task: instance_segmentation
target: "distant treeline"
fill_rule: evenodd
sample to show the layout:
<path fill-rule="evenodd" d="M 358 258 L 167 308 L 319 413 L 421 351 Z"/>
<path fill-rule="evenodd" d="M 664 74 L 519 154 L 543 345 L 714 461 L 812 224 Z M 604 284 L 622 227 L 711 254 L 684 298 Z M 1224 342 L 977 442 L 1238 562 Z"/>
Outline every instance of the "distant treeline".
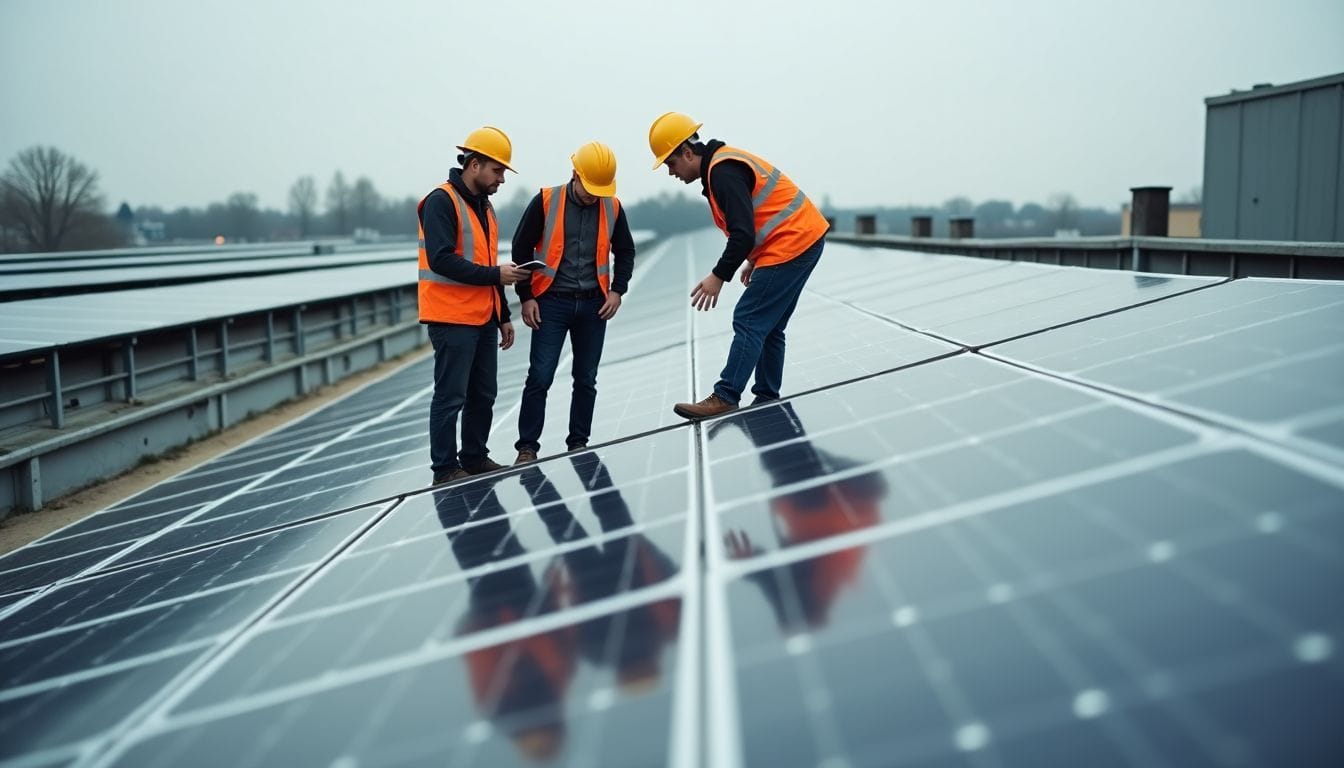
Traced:
<path fill-rule="evenodd" d="M 368 236 L 415 237 L 417 197 L 385 198 L 366 175 L 349 182 L 342 171 L 336 171 L 320 193 L 314 176 L 302 176 L 290 186 L 286 211 L 260 207 L 255 193 L 239 192 L 202 208 L 138 206 L 123 202 L 109 217 L 96 172 L 56 148 L 35 146 L 17 154 L 0 176 L 0 252 L 65 250 L 138 244 L 212 241 L 249 242 L 333 237 Z M 836 208 L 824 196 L 819 202 L 823 212 L 834 219 L 838 232 L 853 232 L 857 215 L 875 215 L 879 234 L 909 234 L 911 216 L 932 216 L 934 236 L 946 236 L 950 217 L 974 216 L 977 238 L 1052 236 L 1061 230 L 1086 235 L 1117 235 L 1120 231 L 1119 211 L 1079 207 L 1072 195 L 1059 192 L 1045 204 L 989 200 L 977 204 L 961 196 L 937 206 Z M 665 191 L 651 198 L 624 202 L 631 228 L 669 235 L 712 226 L 706 201 L 696 190 Z M 494 199 L 502 241 L 507 243 L 536 189 L 514 187 Z"/>
<path fill-rule="evenodd" d="M 974 219 L 974 235 L 979 238 L 1052 237 L 1058 232 L 1075 232 L 1081 236 L 1119 236 L 1121 229 L 1121 215 L 1119 210 L 1080 207 L 1070 194 L 1056 194 L 1045 204 L 1030 202 L 1017 206 L 1005 200 L 988 200 L 977 204 L 964 197 L 953 198 L 940 206 L 918 206 L 838 208 L 823 204 L 823 213 L 835 219 L 835 230 L 845 233 L 855 233 L 857 215 L 874 215 L 878 234 L 911 235 L 911 217 L 928 216 L 932 218 L 932 236 L 948 237 L 950 218 L 970 217 Z"/>
<path fill-rule="evenodd" d="M 343 207 L 329 205 L 321 212 L 310 209 L 306 216 L 292 208 L 288 211 L 258 208 L 255 195 L 239 192 L 226 201 L 201 208 L 182 207 L 170 211 L 150 206 L 134 209 L 137 223 L 160 222 L 163 228 L 158 236 L 167 241 L 209 239 L 222 234 L 229 241 L 281 240 L 317 237 L 346 237 L 358 231 L 376 232 L 386 236 L 415 236 L 417 197 L 394 199 L 380 197 L 370 186 L 353 202 Z M 1080 235 L 1119 235 L 1120 211 L 1079 207 L 1069 195 L 1054 196 L 1048 204 L 1028 203 L 1017 206 L 1008 201 L 990 200 L 976 204 L 965 198 L 956 198 L 939 206 L 847 207 L 821 206 L 824 214 L 835 219 L 836 231 L 853 232 L 857 215 L 875 215 L 880 234 L 909 235 L 912 216 L 932 216 L 934 236 L 947 236 L 949 218 L 973 216 L 977 238 L 1052 237 L 1059 231 L 1075 231 Z M 674 234 L 712 226 L 704 196 L 679 190 L 624 204 L 631 228 L 653 230 L 663 234 Z M 501 201 L 502 194 L 493 199 L 500 226 L 501 243 L 508 241 L 536 189 L 516 189 Z"/>

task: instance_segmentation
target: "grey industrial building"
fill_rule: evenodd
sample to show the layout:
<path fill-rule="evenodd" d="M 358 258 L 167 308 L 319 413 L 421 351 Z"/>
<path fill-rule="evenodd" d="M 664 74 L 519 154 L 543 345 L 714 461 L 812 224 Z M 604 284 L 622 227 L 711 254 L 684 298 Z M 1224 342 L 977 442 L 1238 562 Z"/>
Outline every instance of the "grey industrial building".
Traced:
<path fill-rule="evenodd" d="M 1276 86 L 1258 85 L 1249 90 L 1207 98 L 1202 237 L 1214 239 L 1319 241 L 1344 241 L 1344 72 L 1340 74 Z"/>

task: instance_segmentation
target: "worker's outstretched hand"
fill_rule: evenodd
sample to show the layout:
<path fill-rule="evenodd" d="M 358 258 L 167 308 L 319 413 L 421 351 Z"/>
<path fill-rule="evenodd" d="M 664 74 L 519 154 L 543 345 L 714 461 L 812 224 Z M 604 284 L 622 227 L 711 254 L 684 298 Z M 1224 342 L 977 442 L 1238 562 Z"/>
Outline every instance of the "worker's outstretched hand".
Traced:
<path fill-rule="evenodd" d="M 501 340 L 499 346 L 501 350 L 507 350 L 513 345 L 515 338 L 515 331 L 511 322 L 505 322 L 500 325 L 500 332 Z"/>
<path fill-rule="evenodd" d="M 711 273 L 697 284 L 693 289 L 690 295 L 692 299 L 692 305 L 702 311 L 708 311 L 716 306 L 719 294 L 724 284 L 722 279 Z"/>
<path fill-rule="evenodd" d="M 617 312 L 621 306 L 622 298 L 622 294 L 613 290 L 608 292 L 605 301 L 598 311 L 598 316 L 604 320 L 610 320 Z"/>

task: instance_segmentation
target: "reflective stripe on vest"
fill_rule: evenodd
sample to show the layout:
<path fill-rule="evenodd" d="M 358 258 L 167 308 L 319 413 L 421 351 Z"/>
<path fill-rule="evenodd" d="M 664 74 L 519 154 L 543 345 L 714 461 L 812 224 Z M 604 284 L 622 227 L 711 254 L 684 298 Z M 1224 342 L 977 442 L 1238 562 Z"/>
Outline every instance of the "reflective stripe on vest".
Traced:
<path fill-rule="evenodd" d="M 542 237 L 534 247 L 535 259 L 546 262 L 546 266 L 535 271 L 531 278 L 532 294 L 538 297 L 549 289 L 556 277 L 565 249 L 564 211 L 568 201 L 567 184 L 541 190 L 542 205 L 545 219 Z M 611 243 L 620 206 L 618 199 L 613 198 L 599 198 L 599 217 L 595 259 L 597 281 L 604 295 L 609 291 Z"/>
<path fill-rule="evenodd" d="M 743 150 L 725 146 L 716 151 L 711 160 L 707 177 L 720 162 L 739 161 L 748 165 L 756 179 L 752 191 L 753 223 L 755 234 L 754 247 L 747 258 L 757 266 L 768 266 L 786 262 L 796 257 L 822 237 L 828 229 L 827 221 L 799 188 L 785 175 L 767 161 Z M 728 234 L 726 221 L 712 193 L 709 200 L 714 221 L 724 233 Z"/>
<path fill-rule="evenodd" d="M 494 286 L 468 285 L 436 273 L 430 267 L 424 239 L 423 220 L 420 217 L 418 255 L 419 265 L 418 274 L 419 317 L 422 322 L 482 325 L 500 316 L 498 289 Z M 487 206 L 488 236 L 475 212 L 450 182 L 437 187 L 446 192 L 456 214 L 458 230 L 454 252 L 458 257 L 467 258 L 480 266 L 497 266 L 498 225 L 492 207 Z M 423 217 L 424 198 L 417 207 L 418 216 Z"/>

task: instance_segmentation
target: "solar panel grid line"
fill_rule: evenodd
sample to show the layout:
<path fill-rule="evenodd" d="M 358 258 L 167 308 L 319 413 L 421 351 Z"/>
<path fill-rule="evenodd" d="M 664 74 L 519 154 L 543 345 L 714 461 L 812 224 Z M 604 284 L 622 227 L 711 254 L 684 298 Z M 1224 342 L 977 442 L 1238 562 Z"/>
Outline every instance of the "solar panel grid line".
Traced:
<path fill-rule="evenodd" d="M 204 469 L 193 467 L 179 472 L 156 485 L 136 492 L 124 500 L 94 514 L 93 518 L 110 513 L 114 513 L 141 505 L 158 502 L 162 499 L 161 490 L 185 479 L 206 476 L 216 471 L 209 468 Z M 224 454 L 225 460 L 230 456 L 237 456 L 247 452 L 259 444 L 285 431 L 288 425 L 280 425 L 233 448 Z M 64 529 L 60 529 L 49 533 L 20 549 L 47 544 L 52 541 L 59 540 Z M 394 376 L 401 371 L 417 363 L 412 361 L 392 371 L 388 376 Z M 328 404 L 314 411 L 310 417 L 332 408 L 334 404 Z M 196 486 L 178 495 L 198 493 L 203 490 L 200 486 Z M 373 386 L 378 382 L 371 382 L 363 386 L 357 392 Z M 0 558 L 0 569 L 3 569 L 5 560 Z"/>
<path fill-rule="evenodd" d="M 259 486 L 267 480 L 300 461 L 305 457 L 317 453 L 324 445 L 320 444 L 298 457 L 259 476 L 247 484 L 218 500 L 207 504 L 199 510 L 177 521 L 154 534 L 138 540 L 115 556 L 105 560 L 82 573 L 93 572 L 112 564 L 125 555 L 133 555 L 135 551 L 173 531 L 181 528 L 207 515 L 212 510 L 225 502 Z M 381 417 L 376 417 L 372 420 L 349 428 L 346 432 L 329 442 L 333 442 L 357 433 L 367 424 L 377 422 Z M 397 412 L 414 399 L 407 399 L 389 409 L 385 417 Z"/>
<path fill-rule="evenodd" d="M 993 341 L 986 344 L 972 345 L 972 349 L 978 351 L 985 348 L 1075 325 L 1095 319 L 1105 317 L 1191 293 L 1217 287 L 1233 280 L 1229 278 L 1222 281 L 1193 286 L 1183 291 L 1156 297 L 1120 307 L 1116 307 L 1090 315 L 1061 322 L 1006 338 Z"/>
<path fill-rule="evenodd" d="M 1094 716 L 1097 714 L 1098 696 L 1102 697 L 1100 702 L 1103 706 L 1105 702 L 1104 695 L 1096 691 L 1085 691 L 1076 701 L 1075 710 L 1082 709 L 1085 714 L 1077 714 L 1081 719 L 1087 712 Z M 912 609 L 906 607 L 892 613 L 892 621 L 898 626 L 909 626 L 914 624 L 917 616 Z M 1005 589 L 997 600 L 993 600 L 994 589 L 989 590 L 991 601 L 1002 602 L 1008 599 L 1024 597 L 1027 595 Z M 832 642 L 842 642 L 844 638 L 838 638 L 841 633 L 837 631 L 829 635 Z M 874 558 L 868 561 L 875 566 L 888 561 Z M 974 522 L 980 523 L 989 521 L 994 518 L 984 517 L 986 518 L 973 518 Z M 799 645 L 798 652 L 802 653 L 807 650 Z M 987 730 L 983 730 L 983 735 L 988 737 L 991 733 Z M 1243 535 L 1250 527 L 1243 527 Z M 895 605 L 905 601 L 893 601 Z M 918 620 L 922 620 L 927 617 L 921 616 Z M 935 532 L 943 530 L 938 527 Z M 1152 566 L 1151 562 L 1146 565 Z"/>
<path fill-rule="evenodd" d="M 1010 358 L 995 357 L 987 354 L 985 357 L 1064 383 L 1087 388 L 1117 398 L 1186 419 L 1208 427 L 1230 431 L 1267 442 L 1288 446 L 1298 451 L 1305 451 L 1327 460 L 1337 460 L 1338 453 L 1327 446 L 1317 446 L 1296 439 L 1296 435 L 1279 430 L 1265 429 L 1256 424 L 1242 420 L 1221 412 L 1205 409 L 1112 386 L 1089 380 L 1076 378 L 1016 361 Z"/>
<path fill-rule="evenodd" d="M 156 702 L 210 658 L 208 651 L 187 660 L 175 671 L 169 670 L 169 677 L 140 701 L 130 701 L 115 722 L 108 728 L 78 743 L 81 759 L 86 759 L 102 751 L 109 742 L 152 709 Z M 118 667 L 143 668 L 152 664 L 156 655 L 167 659 L 178 658 L 184 654 L 183 647 L 196 648 L 199 644 L 194 642 L 179 646 L 168 647 L 147 656 L 129 660 L 124 664 L 104 664 L 90 671 L 90 675 L 77 675 L 77 677 L 97 678 L 115 674 Z M 247 617 L 200 647 L 205 648 L 227 644 L 227 635 L 234 635 L 270 611 L 285 594 L 285 589 L 269 597 L 251 611 Z M 338 545 L 324 557 L 330 558 L 359 537 L 360 528 L 345 536 L 343 545 Z M 71 677 L 62 685 L 71 686 Z M 372 521 L 364 523 L 364 527 L 372 525 Z"/>
<path fill-rule="evenodd" d="M 924 449 L 904 454 L 888 456 L 875 462 L 862 464 L 828 474 L 825 479 L 846 479 L 863 475 L 876 469 L 914 461 L 931 456 L 942 454 L 953 448 L 979 446 L 998 437 L 1014 435 L 1063 422 L 1074 416 L 1098 412 L 1109 408 L 1106 404 L 1098 403 L 1058 414 L 1054 418 L 1033 422 L 1026 422 L 975 435 L 969 435 L 950 442 L 932 445 Z M 803 478 L 796 482 L 760 491 L 752 495 L 733 498 L 727 501 L 714 501 L 717 511 L 728 511 L 744 506 L 755 504 L 780 494 L 801 490 L 818 484 L 818 478 Z"/>
<path fill-rule="evenodd" d="M 692 513 L 698 517 L 698 526 L 703 532 L 703 546 L 696 561 L 702 570 L 704 626 L 703 645 L 704 667 L 699 679 L 705 707 L 699 725 L 704 738 L 700 747 L 705 753 L 698 758 L 725 768 L 737 768 L 742 765 L 744 757 L 739 737 L 737 688 L 726 597 L 720 587 L 724 568 L 720 543 L 724 539 L 717 517 L 707 503 L 712 491 L 712 479 L 706 471 L 704 459 L 705 423 L 691 425 L 694 444 L 692 482 L 694 508 Z M 688 302 L 686 306 L 689 334 L 686 367 L 691 401 L 699 398 L 695 384 L 700 377 L 700 313 Z M 687 281 L 693 284 L 696 278 L 687 240 Z"/>
<path fill-rule="evenodd" d="M 400 547 L 422 540 L 436 540 L 442 537 L 444 531 L 441 529 L 407 537 L 375 547 L 355 550 L 360 553 L 374 552 L 386 548 Z M 641 478 L 637 485 L 622 485 L 623 491 L 652 484 L 664 478 L 672 478 L 685 473 L 685 468 L 676 468 L 660 472 L 655 472 Z M 589 490 L 584 496 L 566 497 L 552 504 L 581 502 L 605 492 Z M 540 507 L 525 507 L 516 512 L 509 512 L 507 517 L 525 517 L 538 511 L 547 505 Z M 469 527 L 493 522 L 496 518 L 489 518 L 481 520 L 469 520 L 458 528 Z M 405 493 L 403 497 L 408 498 L 433 492 L 427 490 Z M 668 430 L 656 430 L 648 434 L 657 434 Z M 546 462 L 547 458 L 539 461 Z M 526 470 L 521 470 L 514 475 Z"/>
<path fill-rule="evenodd" d="M 746 560 L 728 563 L 725 568 L 727 577 L 733 577 L 871 543 L 886 538 L 935 527 L 976 515 L 984 514 L 1006 505 L 1042 499 L 1104 481 L 1136 475 L 1175 462 L 1212 453 L 1211 446 L 1204 443 L 1190 443 L 1018 488 L 925 511 L 916 516 L 879 522 L 869 527 L 835 535 L 768 553 Z M 770 496 L 761 496 L 756 502 L 763 501 Z M 725 508 L 717 508 L 711 511 L 722 512 Z M 880 463 L 867 467 L 870 471 Z M 1229 439 L 1226 444 L 1233 445 L 1234 441 Z"/>
<path fill-rule="evenodd" d="M 1160 667 L 1125 639 L 1123 633 L 1103 631 L 1090 633 L 1098 646 L 1135 680 L 1151 680 L 1162 674 Z M 1166 697 L 1159 702 L 1198 743 L 1213 744 L 1227 737 L 1208 715 L 1199 711 L 1183 697 Z M 1104 626 L 1105 618 L 1066 589 L 1050 589 L 1040 592 L 1077 625 L 1083 627 Z M 1093 711 L 1079 713 L 1076 705 L 1075 715 L 1092 717 L 1099 716 L 1112 707 L 1123 707 L 1125 703 L 1119 692 L 1093 688 L 1077 688 L 1080 692 L 1075 704 L 1091 693 L 1094 701 Z M 987 542 L 1005 553 L 1027 571 L 1046 572 L 1047 568 L 1018 552 L 1005 537 L 986 535 Z M 1142 743 L 1141 750 L 1130 758 L 1134 763 L 1145 765 L 1165 765 L 1167 761 L 1155 753 L 1150 744 Z M 970 518 L 971 525 L 975 527 L 979 520 Z M 1132 734 L 1129 740 L 1138 741 Z"/>
<path fill-rule="evenodd" d="M 1203 590 L 1207 598 L 1211 601 L 1227 602 L 1227 587 L 1220 587 L 1212 590 L 1207 589 Z M 1028 596 L 1025 592 L 1005 589 L 1002 590 L 1002 594 L 996 602 L 1002 602 Z M 988 517 L 968 518 L 967 522 L 970 529 L 985 528 L 993 518 Z M 1141 551 L 1144 545 L 1149 543 L 1149 539 L 1136 533 L 1130 535 L 1134 551 Z M 1148 560 L 1145 565 L 1152 567 L 1155 563 L 1165 565 L 1170 559 L 1170 555 L 1165 555 L 1160 559 L 1154 560 L 1151 555 L 1146 558 L 1141 557 L 1140 560 Z M 1252 526 L 1242 524 L 1235 527 L 1235 532 L 1238 537 L 1243 537 L 1252 531 Z M 1020 566 L 1024 572 L 1040 572 L 1039 564 L 1028 564 Z M 1048 588 L 1043 594 L 1052 597 L 1057 597 L 1056 593 L 1050 591 L 1050 589 L 1061 585 L 1044 585 Z M 990 537 L 994 539 L 989 543 L 999 545 L 999 549 L 1009 542 L 999 540 L 1003 537 L 996 538 Z M 1123 525 L 1118 519 L 1111 515 L 1108 519 Z M 1190 548 L 1196 551 L 1199 549 L 1198 541 L 1195 546 Z M 1206 744 L 1216 742 L 1205 739 Z M 1183 548 L 1189 546 L 1185 543 L 1181 544 Z M 1212 541 L 1207 541 L 1203 544 L 1212 544 Z M 1092 704 L 1096 704 L 1094 695 Z M 1288 647 L 1285 641 L 1282 646 Z M 1071 579 L 1062 580 L 1066 583 Z M 1225 539 L 1225 533 L 1220 536 Z M 1098 574 L 1088 574 L 1093 577 Z M 1067 592 L 1061 592 L 1058 594 L 1067 594 Z M 989 593 L 993 596 L 992 588 Z M 1267 531 L 1259 531 L 1264 534 Z M 1084 717 L 1080 713 L 1078 717 Z M 1100 714 L 1098 711 L 1093 714 Z"/>
<path fill-rule="evenodd" d="M 850 423 L 843 423 L 817 430 L 808 430 L 807 435 L 771 444 L 772 448 L 778 445 L 799 444 L 809 440 L 852 431 L 857 427 L 871 428 L 885 421 L 894 421 L 911 414 L 921 412 L 935 412 L 941 406 L 990 395 L 996 391 L 1018 386 L 1022 380 L 1006 380 L 1001 382 L 971 390 L 911 403 L 903 408 L 884 411 L 879 414 L 859 413 L 851 409 L 850 414 L 855 420 Z M 1106 403 L 1095 400 L 1055 412 L 1043 417 L 1036 417 L 992 431 L 971 435 L 960 429 L 956 431 L 966 436 L 961 440 L 974 440 L 1046 425 L 1074 416 L 1094 412 L 1107 407 Z M 756 455 L 760 451 L 754 447 L 745 450 L 716 453 L 710 464 L 719 464 Z M 951 444 L 922 444 L 919 453 L 911 455 L 923 455 L 943 449 Z M 768 409 L 774 407 L 773 403 L 735 410 L 734 415 L 748 413 L 753 409 Z M 782 398 L 778 402 L 789 402 L 812 393 L 798 393 Z M 723 419 L 710 423 L 714 425 L 725 424 Z M 845 385 L 856 383 L 848 380 Z M 820 391 L 835 389 L 831 387 Z"/>
<path fill-rule="evenodd" d="M 859 305 L 851 300 L 838 298 L 822 291 L 807 287 L 807 292 L 820 298 L 834 303 L 878 320 L 888 323 L 909 332 L 918 334 L 957 349 L 949 354 L 954 354 L 971 349 L 967 344 L 931 331 L 911 325 L 889 315 Z"/>
<path fill-rule="evenodd" d="M 68 687 L 83 682 L 129 670 L 140 668 L 160 660 L 171 658 L 187 652 L 206 649 L 218 642 L 216 637 L 206 637 L 146 654 L 112 662 L 28 684 L 8 687 L 0 691 L 0 704 L 55 689 Z"/>
<path fill-rule="evenodd" d="M 1041 619 L 1024 601 L 1014 599 L 1010 592 L 998 599 L 1010 619 L 1065 686 L 1081 695 L 1092 694 L 1096 697 L 1104 697 L 1105 689 L 1079 657 L 1074 654 L 1067 644 L 1052 634 L 1047 622 Z M 1099 722 L 1112 743 L 1126 760 L 1136 765 L 1152 765 L 1161 763 L 1151 745 L 1124 721 L 1117 718 L 1100 718 Z M 995 595 L 995 589 L 1005 584 L 1004 576 L 998 573 L 977 554 L 976 548 L 963 540 L 956 527 L 941 529 L 946 539 L 989 594 Z M 973 526 L 976 518 L 969 518 Z"/>
<path fill-rule="evenodd" d="M 200 598 L 244 588 L 266 581 L 283 578 L 301 572 L 306 566 L 299 565 L 216 586 L 201 588 L 191 593 L 153 602 L 145 603 L 76 623 L 63 625 L 32 634 L 0 642 L 0 650 L 16 646 L 33 641 L 79 631 L 102 624 L 110 619 L 120 618 L 141 613 L 148 613 Z"/>
<path fill-rule="evenodd" d="M 110 733 L 103 735 L 98 741 L 98 755 L 86 751 L 82 757 L 86 759 L 105 756 L 114 751 L 117 745 L 168 702 L 174 699 L 176 692 L 187 686 L 211 667 L 213 660 L 226 654 L 229 648 L 234 647 L 249 630 L 263 621 L 265 617 L 285 602 L 294 591 L 310 581 L 328 563 L 356 541 L 392 509 L 390 505 L 383 509 L 381 515 L 374 516 L 360 525 L 324 556 L 308 567 L 306 576 L 301 576 L 284 589 L 272 595 L 246 619 L 234 625 L 224 638 L 215 643 L 215 651 L 204 655 L 188 665 L 174 677 L 172 682 L 159 688 L 157 692 L 133 708 Z"/>
<path fill-rule="evenodd" d="M 576 541 L 558 545 L 540 552 L 529 552 L 515 557 L 494 561 L 483 567 L 435 577 L 430 577 L 399 588 L 348 599 L 338 603 L 297 613 L 287 613 L 269 620 L 267 630 L 305 623 L 315 618 L 321 618 L 447 585 L 455 584 L 484 574 L 506 570 L 525 564 L 532 564 L 560 554 L 590 546 L 666 528 L 678 524 L 678 520 L 674 518 L 647 523 L 637 523 L 628 528 L 592 535 Z M 477 524 L 498 523 L 500 518 L 493 518 Z M 471 526 L 465 525 L 451 530 L 457 531 Z M 374 554 L 379 550 L 371 550 L 364 554 Z M 534 514 L 538 510 L 526 510 Z"/>
<path fill-rule="evenodd" d="M 1309 316 L 1330 308 L 1344 304 L 1342 300 L 1330 304 L 1314 306 L 1293 311 L 1275 313 L 1261 320 L 1229 328 L 1211 330 L 1203 335 L 1180 339 L 1172 342 L 1153 344 L 1145 348 L 1144 354 L 1149 355 L 1200 343 L 1231 334 L 1241 334 L 1248 330 L 1287 322 L 1295 318 Z M 1192 315 L 1176 318 L 1164 324 L 1143 325 L 1141 332 L 1145 337 L 1160 338 L 1157 332 L 1173 327 L 1178 327 L 1202 319 L 1216 318 L 1226 312 L 1227 306 L 1220 305 L 1203 312 L 1197 312 Z M 1163 300 L 1193 293 L 1199 290 L 1238 285 L 1238 281 L 1227 280 L 1193 289 L 1180 294 L 1165 296 L 1126 308 L 1131 309 L 1148 306 Z M 1240 308 L 1271 300 L 1274 296 L 1267 296 L 1241 304 Z M 1105 313 L 1080 319 L 1080 323 L 1108 316 L 1116 313 Z M 1005 339 L 994 344 L 1004 344 L 1017 339 Z M 1261 281 L 1261 285 L 1271 285 L 1270 281 Z M 1105 364 L 1113 364 L 1116 360 L 1110 359 Z"/>
<path fill-rule="evenodd" d="M 694 503 L 698 497 L 697 458 L 697 441 L 693 429 L 687 429 L 686 466 L 693 469 L 686 472 L 686 497 L 692 504 L 687 512 L 681 575 L 686 583 L 682 591 L 682 608 L 679 635 L 680 662 L 673 692 L 673 707 L 667 764 L 671 768 L 696 768 L 706 764 L 704 733 L 707 727 L 705 702 L 709 683 L 705 676 L 702 660 L 706 655 L 706 630 L 707 580 L 699 553 L 708 549 L 702 504 Z"/>
<path fill-rule="evenodd" d="M 660 584 L 606 598 L 601 601 L 568 608 L 563 612 L 534 617 L 527 620 L 476 632 L 467 637 L 423 646 L 401 657 L 380 659 L 316 679 L 267 690 L 263 692 L 181 712 L 173 711 L 205 676 L 218 670 L 227 659 L 227 654 L 220 654 L 192 680 L 175 688 L 175 696 L 165 700 L 149 717 L 141 718 L 141 725 L 127 734 L 89 765 L 96 767 L 111 765 L 136 739 L 145 739 L 157 733 L 204 724 L 244 712 L 315 696 L 326 691 L 424 666 L 432 662 L 459 657 L 468 652 L 506 643 L 637 606 L 677 596 L 684 587 L 681 575 L 677 575 Z"/>

